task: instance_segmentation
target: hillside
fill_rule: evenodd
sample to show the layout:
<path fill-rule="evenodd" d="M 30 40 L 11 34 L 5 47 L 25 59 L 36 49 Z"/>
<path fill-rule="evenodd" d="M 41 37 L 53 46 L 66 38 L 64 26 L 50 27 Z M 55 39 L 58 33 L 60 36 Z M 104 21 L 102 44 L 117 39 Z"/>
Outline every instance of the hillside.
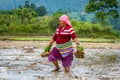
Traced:
<path fill-rule="evenodd" d="M 50 13 L 54 12 L 58 10 L 65 10 L 74 12 L 78 12 L 82 10 L 84 10 L 85 5 L 87 4 L 88 0 L 29 0 L 30 3 L 33 3 L 37 5 L 37 6 L 41 6 L 41 5 L 45 6 L 48 12 Z M 0 0 L 0 10 L 9 10 L 17 8 L 19 5 L 22 5 L 23 7 L 25 0 Z"/>

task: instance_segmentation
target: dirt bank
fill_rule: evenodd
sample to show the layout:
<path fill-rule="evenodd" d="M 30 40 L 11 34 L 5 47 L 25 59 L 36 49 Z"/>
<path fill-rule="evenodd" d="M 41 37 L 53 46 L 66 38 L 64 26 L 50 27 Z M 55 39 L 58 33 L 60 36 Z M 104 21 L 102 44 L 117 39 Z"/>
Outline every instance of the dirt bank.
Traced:
<path fill-rule="evenodd" d="M 44 47 L 47 45 L 48 45 L 49 42 L 47 41 L 0 41 L 0 49 L 14 48 L 18 48 L 27 47 L 39 48 Z M 120 49 L 120 43 L 83 43 L 83 42 L 80 44 L 86 48 L 90 48 L 90 49 L 94 48 L 103 49 L 109 48 L 110 49 Z M 74 46 L 75 48 L 75 44 L 73 41 Z"/>

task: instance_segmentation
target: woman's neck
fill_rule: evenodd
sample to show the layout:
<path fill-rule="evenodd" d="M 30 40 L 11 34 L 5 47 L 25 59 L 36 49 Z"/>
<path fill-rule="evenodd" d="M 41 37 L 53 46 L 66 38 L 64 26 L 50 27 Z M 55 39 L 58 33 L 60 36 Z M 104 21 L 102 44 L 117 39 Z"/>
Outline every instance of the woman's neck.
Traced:
<path fill-rule="evenodd" d="M 62 29 L 63 28 L 67 27 L 67 25 L 62 25 Z"/>

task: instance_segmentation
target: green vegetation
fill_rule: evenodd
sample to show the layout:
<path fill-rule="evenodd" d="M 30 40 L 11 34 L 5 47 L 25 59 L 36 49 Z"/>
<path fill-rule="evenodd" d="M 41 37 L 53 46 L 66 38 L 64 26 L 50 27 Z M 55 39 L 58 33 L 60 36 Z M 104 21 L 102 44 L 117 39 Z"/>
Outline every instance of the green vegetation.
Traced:
<path fill-rule="evenodd" d="M 105 25 L 105 20 L 108 19 L 112 19 L 110 20 L 115 19 L 117 19 L 119 16 L 117 8 L 119 7 L 119 4 L 117 0 L 89 0 L 89 2 L 86 6 L 85 9 L 87 13 L 93 13 L 94 12 L 97 19 L 101 21 L 100 22 L 103 24 L 101 25 Z"/>
<path fill-rule="evenodd" d="M 20 18 L 19 19 L 15 19 L 13 16 L 9 15 L 3 15 L 5 16 L 0 16 L 1 17 L 0 20 L 1 25 L 0 26 L 0 33 L 1 37 L 2 35 L 6 36 L 5 35 L 13 36 L 11 35 L 16 36 L 31 36 L 29 35 L 34 36 L 49 36 L 53 35 L 54 32 L 59 24 L 59 19 L 58 17 L 60 16 L 55 16 L 51 17 L 49 16 L 37 17 L 39 18 L 35 17 L 34 17 L 30 19 L 29 20 L 25 18 L 23 22 L 22 22 Z M 118 38 L 120 37 L 119 32 L 120 34 L 120 31 L 117 31 L 113 30 L 113 29 L 111 25 L 101 26 L 101 24 L 99 23 L 94 24 L 89 22 L 82 22 L 71 20 L 71 22 L 78 36 L 78 37 L 87 38 L 85 37 L 90 38 Z"/>
<path fill-rule="evenodd" d="M 42 6 L 36 7 L 36 5 L 32 3 L 30 5 L 28 0 L 27 2 L 25 2 L 24 8 L 20 6 L 17 9 L 9 11 L 0 10 L 0 35 L 3 36 L 52 36 L 54 33 L 56 29 L 59 24 L 59 17 L 63 14 L 68 14 L 69 16 L 69 13 L 64 11 L 63 12 L 59 12 L 61 11 L 55 13 L 51 16 L 48 16 L 46 10 L 44 6 Z M 110 38 L 111 39 L 115 39 L 120 38 L 120 31 L 118 30 L 119 31 L 114 30 L 112 25 L 108 24 L 104 25 L 105 26 L 101 25 L 101 22 L 92 23 L 90 22 L 84 22 L 76 20 L 75 20 L 71 18 L 71 23 L 76 32 L 78 37 L 81 38 L 88 38 L 92 39 L 93 38 L 97 38 L 108 39 L 108 42 Z M 13 40 L 20 40 L 18 39 L 14 38 Z M 28 39 L 22 38 L 24 39 L 23 40 L 30 40 Z M 115 42 L 113 40 L 109 42 Z M 7 38 L 8 39 L 12 40 L 13 39 Z M 100 40 L 96 41 L 94 42 L 100 42 L 98 41 Z M 40 39 L 36 39 L 34 40 L 39 40 Z M 21 40 L 23 39 L 19 39 Z M 33 40 L 35 39 L 31 39 Z"/>
<path fill-rule="evenodd" d="M 99 55 L 97 54 L 100 59 L 99 62 L 100 60 L 102 64 L 102 62 L 106 63 L 110 63 L 118 61 L 117 60 L 117 56 L 119 56 L 115 54 L 111 54 L 111 55 L 99 53 Z"/>
<path fill-rule="evenodd" d="M 20 36 L 22 37 L 18 36 L 20 37 L 16 36 L 9 36 L 11 37 L 5 36 L 1 36 L 0 39 L 2 41 L 8 40 L 11 41 L 50 41 L 51 40 L 51 36 L 47 36 L 43 37 L 39 36 L 35 37 L 37 36 Z M 106 39 L 100 38 L 94 39 L 96 38 L 79 38 L 77 39 L 81 42 L 89 42 L 102 43 L 106 42 L 109 43 L 115 43 L 120 42 L 120 39 Z"/>
<path fill-rule="evenodd" d="M 84 47 L 82 46 L 77 46 L 77 50 L 84 51 Z"/>
<path fill-rule="evenodd" d="M 73 26 L 78 36 L 81 37 L 86 38 L 84 37 L 93 38 L 117 38 L 120 36 L 116 33 L 119 33 L 119 31 L 117 32 L 114 30 L 113 29 L 111 25 L 107 25 L 103 27 L 100 23 L 92 24 L 94 23 L 86 22 L 82 22 L 72 21 Z"/>
<path fill-rule="evenodd" d="M 52 39 L 49 37 L 31 37 L 33 36 L 29 37 L 22 37 L 24 36 L 20 37 L 10 37 L 6 36 L 8 37 L 1 37 L 0 40 L 5 41 L 5 40 L 16 41 L 50 41 Z"/>
<path fill-rule="evenodd" d="M 45 51 L 43 52 L 49 52 L 52 46 L 50 45 L 49 45 L 45 47 Z"/>

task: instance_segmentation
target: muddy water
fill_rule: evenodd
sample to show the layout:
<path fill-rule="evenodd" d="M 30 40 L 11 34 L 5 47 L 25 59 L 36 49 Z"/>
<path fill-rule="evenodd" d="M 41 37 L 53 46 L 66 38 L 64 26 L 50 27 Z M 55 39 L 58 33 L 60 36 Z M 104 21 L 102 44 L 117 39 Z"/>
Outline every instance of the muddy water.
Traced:
<path fill-rule="evenodd" d="M 48 61 L 47 58 L 41 58 L 40 55 L 43 51 L 45 49 L 41 48 L 26 47 L 22 48 L 14 48 L 4 49 L 0 49 L 0 80 L 120 80 L 120 49 L 111 49 L 107 48 L 103 49 L 90 49 L 86 48 L 85 51 L 85 58 L 83 59 L 78 59 L 74 57 L 74 59 L 71 67 L 71 71 L 69 74 L 65 73 L 64 74 L 64 70 L 61 64 L 61 62 L 59 62 L 59 64 L 61 68 L 60 72 L 51 72 L 52 69 L 54 69 L 54 67 L 51 62 Z"/>

